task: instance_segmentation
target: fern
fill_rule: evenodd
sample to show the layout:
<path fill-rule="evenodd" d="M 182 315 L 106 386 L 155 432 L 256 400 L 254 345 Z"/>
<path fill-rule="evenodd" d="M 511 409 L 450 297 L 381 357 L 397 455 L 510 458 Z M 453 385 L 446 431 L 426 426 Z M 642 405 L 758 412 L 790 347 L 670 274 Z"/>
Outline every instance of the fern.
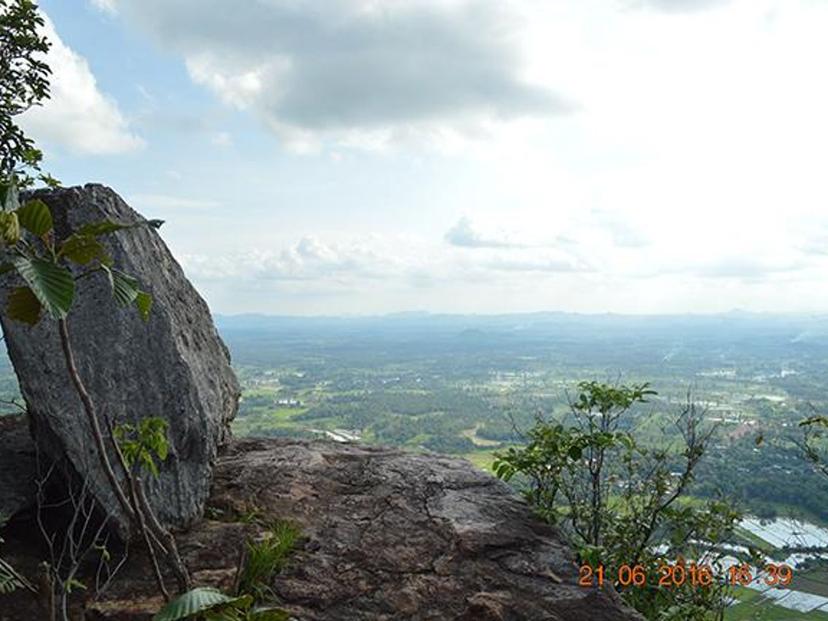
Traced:
<path fill-rule="evenodd" d="M 282 570 L 301 533 L 298 527 L 288 522 L 276 521 L 271 524 L 265 537 L 258 541 L 247 541 L 246 554 L 239 582 L 238 596 L 231 597 L 214 588 L 202 587 L 190 590 L 169 603 L 154 617 L 152 621 L 288 621 L 289 615 L 279 608 L 253 607 L 254 603 L 263 599 L 270 594 L 269 584 L 272 578 Z"/>
<path fill-rule="evenodd" d="M 0 557 L 0 594 L 9 594 L 20 588 L 25 587 L 18 578 L 17 574 L 9 564 Z M 4 527 L 7 520 L 6 516 L 0 513 L 0 530 Z M 5 541 L 0 536 L 0 545 Z"/>
<path fill-rule="evenodd" d="M 298 527 L 288 522 L 276 521 L 271 525 L 266 537 L 259 541 L 248 541 L 246 545 L 246 561 L 243 567 L 239 583 L 239 593 L 251 593 L 257 601 L 267 598 L 270 593 L 269 584 L 272 578 L 282 570 L 300 535 L 300 531 Z"/>
<path fill-rule="evenodd" d="M 9 594 L 20 588 L 23 588 L 27 586 L 20 578 L 16 571 L 5 561 L 0 557 L 0 594 Z"/>

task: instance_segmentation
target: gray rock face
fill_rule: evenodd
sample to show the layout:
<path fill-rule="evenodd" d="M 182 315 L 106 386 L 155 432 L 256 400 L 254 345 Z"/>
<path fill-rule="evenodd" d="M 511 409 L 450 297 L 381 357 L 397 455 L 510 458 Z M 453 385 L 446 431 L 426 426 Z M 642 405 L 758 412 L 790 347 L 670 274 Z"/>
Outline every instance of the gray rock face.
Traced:
<path fill-rule="evenodd" d="M 35 496 L 35 473 L 36 469 L 35 448 L 30 436 L 28 422 L 25 415 L 0 416 L 0 516 L 10 517 L 19 511 L 33 504 Z"/>
<path fill-rule="evenodd" d="M 160 416 L 168 420 L 171 452 L 159 478 L 148 483 L 148 496 L 162 522 L 171 526 L 186 526 L 202 513 L 209 490 L 217 448 L 229 439 L 229 423 L 237 412 L 239 386 L 229 363 L 229 353 L 216 332 L 207 306 L 186 278 L 156 231 L 145 227 L 115 233 L 104 238 L 118 268 L 138 279 L 141 287 L 154 297 L 150 321 L 143 322 L 134 308 L 120 308 L 112 298 L 106 276 L 101 273 L 78 281 L 76 301 L 67 323 L 81 376 L 101 412 L 117 423 L 134 422 L 148 416 Z M 94 452 L 91 436 L 78 396 L 72 386 L 61 353 L 56 323 L 48 317 L 32 328 L 6 319 L 2 322 L 9 354 L 31 415 L 32 432 L 44 455 L 65 463 L 80 477 L 89 478 L 102 505 L 112 509 L 122 533 L 126 524 L 108 487 Z M 54 211 L 56 235 L 61 239 L 84 223 L 108 219 L 129 224 L 143 220 L 114 191 L 98 184 L 36 193 Z"/>

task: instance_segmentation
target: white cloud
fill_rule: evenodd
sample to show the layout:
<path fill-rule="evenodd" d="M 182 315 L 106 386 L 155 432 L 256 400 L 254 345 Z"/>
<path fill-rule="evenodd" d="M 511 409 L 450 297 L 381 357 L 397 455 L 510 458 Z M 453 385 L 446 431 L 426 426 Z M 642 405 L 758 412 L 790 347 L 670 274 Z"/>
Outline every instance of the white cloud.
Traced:
<path fill-rule="evenodd" d="M 487 261 L 483 265 L 492 270 L 511 272 L 546 272 L 559 273 L 592 271 L 590 267 L 582 261 L 563 252 L 559 252 L 536 256 L 517 257 L 507 256 L 499 256 Z"/>
<path fill-rule="evenodd" d="M 617 246 L 623 248 L 641 248 L 649 245 L 650 241 L 648 237 L 641 229 L 627 220 L 625 215 L 616 211 L 611 211 L 600 209 L 594 209 L 590 214 L 597 227 L 605 229 L 608 233 L 613 243 Z"/>
<path fill-rule="evenodd" d="M 616 262 L 612 244 L 590 246 L 573 240 L 570 247 L 457 247 L 432 239 L 379 235 L 332 239 L 332 235 L 307 235 L 276 249 L 233 250 L 210 253 L 180 253 L 186 272 L 224 312 L 264 312 L 371 313 L 417 308 L 455 312 L 494 312 L 547 310 L 639 312 L 725 311 L 737 306 L 781 310 L 808 307 L 828 298 L 810 284 L 823 274 L 819 263 L 809 262 L 802 253 L 770 250 L 765 256 L 750 257 L 736 252 L 722 258 L 700 256 L 696 247 L 694 261 L 680 255 L 668 262 L 654 264 L 650 254 L 632 249 L 633 261 Z M 793 296 L 780 306 L 778 293 L 781 286 Z"/>
<path fill-rule="evenodd" d="M 269 281 L 309 281 L 324 283 L 354 284 L 363 279 L 385 278 L 400 274 L 405 268 L 398 258 L 393 258 L 369 239 L 356 240 L 346 244 L 325 243 L 315 236 L 308 235 L 281 251 L 250 250 L 216 255 L 187 254 L 183 258 L 183 262 L 189 273 L 196 279 L 215 280 L 235 279 Z"/>
<path fill-rule="evenodd" d="M 51 99 L 41 107 L 32 108 L 20 117 L 20 125 L 39 143 L 43 143 L 47 148 L 56 147 L 80 154 L 118 154 L 141 148 L 145 142 L 133 133 L 114 100 L 102 93 L 86 60 L 67 46 L 60 38 L 51 21 L 46 17 L 44 31 L 52 46 L 46 59 L 52 70 L 51 83 Z"/>
<path fill-rule="evenodd" d="M 549 309 L 632 312 L 719 311 L 738 306 L 758 310 L 828 309 L 828 193 L 823 164 L 828 135 L 828 83 L 819 80 L 828 48 L 828 4 L 811 0 L 516 0 L 507 4 L 484 0 L 419 0 L 410 4 L 351 0 L 236 3 L 237 11 L 226 11 L 229 0 L 120 0 L 117 13 L 180 55 L 191 77 L 208 93 L 262 121 L 295 149 L 325 149 L 327 157 L 294 159 L 259 147 L 230 172 L 240 204 L 255 204 L 255 217 L 234 219 L 232 240 L 211 218 L 185 249 L 188 268 L 215 291 L 225 291 L 223 310 L 313 310 L 289 292 L 315 290 L 321 312 L 368 312 L 422 308 L 479 312 Z M 410 148 L 424 137 L 439 149 Z M 385 241 L 362 238 L 368 228 L 378 231 Z M 417 242 L 398 242 L 403 232 L 419 236 Z M 550 97 L 551 111 L 537 105 L 537 98 Z M 201 244 L 218 249 L 208 257 L 198 250 Z M 201 128 L 203 137 L 229 123 Z M 571 115 L 561 97 L 578 106 Z M 245 282 L 246 293 L 239 296 L 236 281 Z"/>
<path fill-rule="evenodd" d="M 626 0 L 631 7 L 642 8 L 651 8 L 671 13 L 679 13 L 699 11 L 705 10 L 727 4 L 731 0 Z"/>
<path fill-rule="evenodd" d="M 90 0 L 91 4 L 96 8 L 102 11 L 107 13 L 112 14 L 116 13 L 117 7 L 117 0 Z"/>
<path fill-rule="evenodd" d="M 119 0 L 119 13 L 157 38 L 162 45 L 182 53 L 192 80 L 206 87 L 227 104 L 254 113 L 289 144 L 308 149 L 327 139 L 365 146 L 397 140 L 401 136 L 432 137 L 446 127 L 471 135 L 488 122 L 502 122 L 526 116 L 556 116 L 572 111 L 572 104 L 552 89 L 526 80 L 522 74 L 524 60 L 516 43 L 521 19 L 507 4 L 489 0 L 412 0 L 408 2 L 371 3 L 364 0 L 331 0 L 322 5 L 312 0 L 285 3 L 224 0 Z"/>
<path fill-rule="evenodd" d="M 215 132 L 211 137 L 211 143 L 216 146 L 225 147 L 231 146 L 233 143 L 232 136 L 227 132 L 219 131 L 221 132 Z"/>
<path fill-rule="evenodd" d="M 507 235 L 500 232 L 489 234 L 483 233 L 476 229 L 472 221 L 469 217 L 465 216 L 458 220 L 456 224 L 449 229 L 445 234 L 445 238 L 447 242 L 455 246 L 473 248 L 499 248 L 520 247 L 524 245 L 512 240 Z"/>
<path fill-rule="evenodd" d="M 236 281 L 257 282 L 267 289 L 269 283 L 320 289 L 376 290 L 419 288 L 424 289 L 444 286 L 465 287 L 471 283 L 486 284 L 501 282 L 510 286 L 540 277 L 555 277 L 592 271 L 586 261 L 563 249 L 547 248 L 479 248 L 483 255 L 471 260 L 469 256 L 428 240 L 395 236 L 362 236 L 337 242 L 328 241 L 314 235 L 307 235 L 279 250 L 243 250 L 211 254 L 185 253 L 182 261 L 189 275 L 197 281 L 222 283 L 232 287 Z"/>
<path fill-rule="evenodd" d="M 778 261 L 780 260 L 770 261 L 766 259 L 746 256 L 735 256 L 724 258 L 710 264 L 705 264 L 696 267 L 692 270 L 702 277 L 740 279 L 746 281 L 756 281 L 766 279 L 776 274 L 796 272 L 804 267 L 805 262 L 800 260 Z"/>

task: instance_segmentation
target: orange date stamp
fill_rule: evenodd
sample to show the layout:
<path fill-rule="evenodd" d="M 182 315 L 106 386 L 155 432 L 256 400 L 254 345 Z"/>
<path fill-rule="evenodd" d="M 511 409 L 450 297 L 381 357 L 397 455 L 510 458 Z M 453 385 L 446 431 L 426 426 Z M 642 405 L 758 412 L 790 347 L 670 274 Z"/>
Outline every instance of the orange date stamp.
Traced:
<path fill-rule="evenodd" d="M 760 572 L 746 563 L 732 565 L 726 569 L 723 576 L 716 576 L 711 565 L 682 562 L 670 563 L 664 562 L 659 565 L 655 574 L 649 573 L 643 565 L 621 564 L 615 572 L 600 565 L 584 564 L 580 566 L 578 584 L 583 587 L 601 587 L 606 582 L 623 588 L 632 587 L 645 587 L 653 585 L 664 588 L 679 588 L 685 586 L 700 588 L 710 587 L 716 582 L 726 582 L 733 586 L 746 586 L 759 579 L 766 585 L 772 587 L 788 587 L 793 579 L 793 568 L 786 564 L 767 563 Z"/>

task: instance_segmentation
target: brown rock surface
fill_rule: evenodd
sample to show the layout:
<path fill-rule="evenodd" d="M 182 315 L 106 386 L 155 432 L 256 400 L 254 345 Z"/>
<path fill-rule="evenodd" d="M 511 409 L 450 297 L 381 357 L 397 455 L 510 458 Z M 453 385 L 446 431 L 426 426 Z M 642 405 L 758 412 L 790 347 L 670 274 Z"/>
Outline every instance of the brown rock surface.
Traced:
<path fill-rule="evenodd" d="M 555 530 L 532 517 L 526 505 L 512 494 L 508 487 L 463 460 L 407 453 L 396 449 L 291 440 L 235 440 L 218 462 L 208 512 L 210 517 L 179 536 L 180 546 L 197 584 L 230 589 L 243 541 L 258 528 L 239 519 L 256 514 L 261 520 L 288 519 L 301 525 L 304 538 L 285 571 L 271 584 L 275 593 L 296 619 L 325 621 L 423 619 L 588 621 L 630 621 L 640 618 L 622 606 L 612 593 L 579 587 L 572 553 L 559 539 Z M 146 621 L 160 604 L 145 559 L 135 555 L 111 589 L 98 603 L 88 605 L 86 619 Z M 24 567 L 34 566 L 34 562 L 18 558 Z"/>

